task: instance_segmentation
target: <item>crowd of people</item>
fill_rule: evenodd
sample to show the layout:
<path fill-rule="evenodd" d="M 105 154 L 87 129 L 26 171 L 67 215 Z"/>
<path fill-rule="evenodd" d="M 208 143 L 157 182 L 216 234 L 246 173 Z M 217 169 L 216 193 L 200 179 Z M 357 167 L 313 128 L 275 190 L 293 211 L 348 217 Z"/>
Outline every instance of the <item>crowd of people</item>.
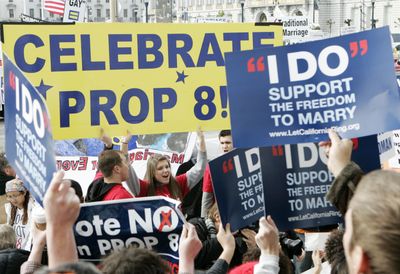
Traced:
<path fill-rule="evenodd" d="M 213 192 L 213 184 L 207 162 L 206 146 L 203 132 L 198 130 L 198 150 L 196 159 L 189 163 L 174 176 L 171 171 L 171 162 L 164 156 L 155 154 L 148 159 L 145 179 L 139 178 L 129 162 L 127 145 L 132 137 L 129 131 L 123 140 L 120 151 L 114 150 L 111 138 L 104 133 L 101 138 L 104 143 L 104 149 L 98 157 L 98 171 L 84 198 L 78 182 L 64 178 L 62 170 L 55 174 L 43 200 L 44 210 L 39 206 L 8 162 L 5 153 L 0 154 L 0 180 L 3 184 L 0 199 L 0 273 L 172 273 L 171 269 L 156 251 L 132 246 L 111 252 L 97 265 L 79 260 L 73 227 L 79 215 L 81 202 L 88 203 L 151 196 L 165 196 L 181 201 L 186 219 L 179 242 L 179 273 L 255 273 L 260 274 L 299 273 L 299 266 L 309 260 L 308 273 L 392 274 L 400 272 L 400 261 L 396 256 L 400 243 L 400 174 L 393 171 L 379 170 L 366 174 L 351 160 L 352 144 L 350 140 L 342 139 L 332 129 L 329 133 L 330 141 L 319 143 L 326 151 L 328 168 L 335 176 L 326 198 L 345 216 L 345 229 L 333 229 L 323 251 L 315 250 L 308 259 L 303 249 L 292 255 L 283 247 L 279 230 L 271 216 L 262 217 L 254 226 L 233 232 L 228 223 L 225 227 L 221 222 Z M 233 149 L 231 132 L 223 129 L 218 136 L 223 154 Z M 293 240 L 298 240 L 294 232 Z"/>

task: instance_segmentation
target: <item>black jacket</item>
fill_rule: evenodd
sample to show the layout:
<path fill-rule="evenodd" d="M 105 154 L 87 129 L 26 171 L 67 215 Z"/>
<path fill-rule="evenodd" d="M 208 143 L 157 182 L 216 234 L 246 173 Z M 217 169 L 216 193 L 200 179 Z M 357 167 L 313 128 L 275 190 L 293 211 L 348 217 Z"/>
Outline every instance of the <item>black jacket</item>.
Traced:
<path fill-rule="evenodd" d="M 89 202 L 102 201 L 104 197 L 112 187 L 116 185 L 115 183 L 104 183 L 104 179 L 103 177 L 94 181 L 89 185 L 87 193 L 85 200 L 85 202 Z"/>
<path fill-rule="evenodd" d="M 218 258 L 221 254 L 223 250 L 221 246 L 216 237 L 213 238 L 210 233 L 203 218 L 194 218 L 188 221 L 194 225 L 199 238 L 202 242 L 203 246 L 199 253 L 195 259 L 195 269 L 209 269 Z M 241 264 L 243 255 L 247 250 L 247 246 L 241 237 L 235 237 L 235 250 L 234 255 L 230 264 L 230 268 L 234 267 Z"/>
<path fill-rule="evenodd" d="M 11 249 L 12 248 L 8 249 L 2 250 L 0 252 L 0 273 L 5 274 L 19 274 L 20 272 L 20 268 L 23 263 L 28 260 L 28 259 L 30 252 L 25 250 L 13 248 Z"/>

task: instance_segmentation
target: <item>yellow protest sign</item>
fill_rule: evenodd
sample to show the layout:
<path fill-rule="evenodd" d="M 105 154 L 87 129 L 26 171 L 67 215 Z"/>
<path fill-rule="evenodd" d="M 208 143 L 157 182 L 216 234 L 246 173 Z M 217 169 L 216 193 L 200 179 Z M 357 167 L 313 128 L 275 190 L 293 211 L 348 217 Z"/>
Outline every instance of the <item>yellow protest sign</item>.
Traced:
<path fill-rule="evenodd" d="M 150 24 L 93 23 L 69 25 L 35 25 L 3 24 L 3 50 L 45 97 L 49 108 L 54 139 L 98 137 L 101 128 L 111 135 L 125 135 L 127 129 L 136 134 L 146 134 L 194 131 L 200 124 L 204 130 L 215 130 L 230 128 L 224 61 L 224 53 L 261 47 L 269 47 L 282 45 L 282 25 L 226 24 Z"/>

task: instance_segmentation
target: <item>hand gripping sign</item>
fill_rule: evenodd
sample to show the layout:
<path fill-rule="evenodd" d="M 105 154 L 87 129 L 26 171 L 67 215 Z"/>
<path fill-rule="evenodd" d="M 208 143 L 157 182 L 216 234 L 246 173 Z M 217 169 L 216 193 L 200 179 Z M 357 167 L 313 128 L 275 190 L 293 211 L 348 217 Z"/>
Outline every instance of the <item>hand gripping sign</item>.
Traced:
<path fill-rule="evenodd" d="M 295 145 L 284 145 L 260 148 L 260 159 L 263 182 L 266 214 L 271 215 L 279 228 L 279 229 L 284 230 L 296 228 L 305 228 L 336 224 L 342 221 L 340 213 L 337 210 L 326 198 L 326 194 L 329 190 L 335 177 L 328 171 L 327 164 L 327 159 L 324 147 L 319 147 L 317 143 L 302 143 Z M 352 160 L 358 164 L 365 173 L 376 169 L 380 167 L 379 155 L 376 135 L 353 139 L 353 145 Z"/>
<path fill-rule="evenodd" d="M 79 258 L 83 260 L 98 261 L 107 254 L 114 250 L 118 250 L 133 245 L 143 248 L 153 249 L 157 252 L 169 262 L 171 266 L 177 268 L 179 257 L 178 250 L 181 231 L 185 219 L 178 208 L 179 202 L 169 198 L 158 196 L 153 197 L 137 198 L 84 204 L 81 208 L 80 214 L 75 224 L 74 228 Z"/>

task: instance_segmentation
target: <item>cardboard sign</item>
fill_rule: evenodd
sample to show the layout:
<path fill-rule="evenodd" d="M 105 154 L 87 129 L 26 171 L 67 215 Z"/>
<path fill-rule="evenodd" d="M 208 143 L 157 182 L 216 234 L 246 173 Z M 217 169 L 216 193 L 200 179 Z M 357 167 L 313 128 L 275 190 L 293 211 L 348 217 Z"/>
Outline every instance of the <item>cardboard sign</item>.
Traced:
<path fill-rule="evenodd" d="M 277 25 L 259 26 L 252 24 L 167 24 L 92 23 L 69 25 L 31 25 L 9 24 L 2 25 L 4 38 L 4 50 L 30 80 L 45 95 L 51 115 L 54 139 L 98 138 L 102 127 L 109 135 L 122 136 L 129 130 L 135 134 L 153 134 L 179 132 L 194 132 L 200 125 L 205 132 L 230 127 L 226 85 L 224 53 L 263 47 L 271 48 L 282 44 L 282 27 Z"/>
<path fill-rule="evenodd" d="M 263 181 L 261 176 L 259 148 L 247 149 L 249 150 L 240 149 L 236 149 L 225 154 L 215 159 L 210 162 L 210 168 L 214 190 L 221 220 L 223 224 L 230 223 L 232 231 L 242 228 L 255 222 L 264 215 Z"/>
<path fill-rule="evenodd" d="M 315 142 L 328 139 L 327 130 L 333 127 L 342 137 L 349 138 L 365 136 L 400 128 L 400 98 L 395 78 L 389 28 L 381 28 L 334 38 L 282 47 L 225 54 L 233 141 L 235 147 L 248 147 Z"/>
<path fill-rule="evenodd" d="M 133 245 L 143 248 L 153 249 L 169 262 L 172 269 L 177 269 L 179 258 L 178 250 L 181 231 L 185 219 L 181 212 L 178 208 L 179 202 L 175 200 L 159 196 L 150 197 L 118 200 L 83 204 L 81 208 L 80 214 L 74 226 L 75 237 L 77 245 L 78 255 L 80 259 L 90 261 L 97 261 L 113 250 L 118 250 Z"/>
<path fill-rule="evenodd" d="M 12 167 L 16 170 L 18 177 L 24 182 L 24 186 L 28 189 L 38 203 L 43 207 L 43 198 L 46 191 L 56 169 L 52 134 L 50 124 L 50 118 L 45 101 L 40 94 L 32 85 L 24 75 L 10 60 L 7 55 L 3 55 L 4 59 L 5 91 L 5 127 L 6 153 L 7 159 Z"/>

